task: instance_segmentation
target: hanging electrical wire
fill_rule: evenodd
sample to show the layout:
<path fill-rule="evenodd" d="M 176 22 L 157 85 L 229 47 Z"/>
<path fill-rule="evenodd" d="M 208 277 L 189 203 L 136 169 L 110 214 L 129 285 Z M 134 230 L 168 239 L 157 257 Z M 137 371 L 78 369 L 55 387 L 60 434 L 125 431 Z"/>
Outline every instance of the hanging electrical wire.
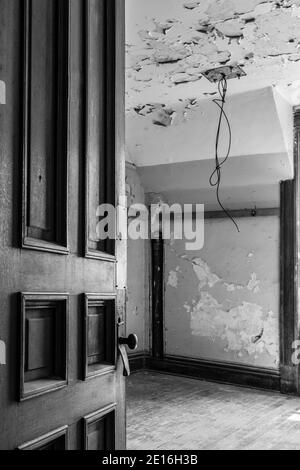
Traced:
<path fill-rule="evenodd" d="M 218 85 L 218 89 L 220 97 L 213 100 L 220 110 L 220 114 L 219 118 L 216 138 L 215 155 L 215 169 L 212 174 L 209 181 L 212 187 L 216 187 L 216 191 L 217 199 L 219 205 L 223 211 L 234 224 L 238 232 L 240 232 L 239 227 L 235 220 L 230 213 L 224 206 L 221 201 L 220 195 L 220 191 L 222 174 L 222 167 L 228 159 L 230 154 L 232 143 L 232 133 L 230 123 L 226 113 L 224 109 L 226 103 L 227 87 L 227 80 L 225 74 L 219 81 Z M 229 135 L 228 145 L 228 149 L 224 158 L 220 159 L 219 155 L 219 151 L 220 137 L 222 125 L 224 118 L 227 124 Z"/>

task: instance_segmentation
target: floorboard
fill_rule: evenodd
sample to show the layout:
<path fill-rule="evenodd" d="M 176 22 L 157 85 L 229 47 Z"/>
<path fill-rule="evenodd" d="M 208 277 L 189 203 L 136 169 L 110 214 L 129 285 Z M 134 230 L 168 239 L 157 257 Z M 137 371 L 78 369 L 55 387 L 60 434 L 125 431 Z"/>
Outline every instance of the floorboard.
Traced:
<path fill-rule="evenodd" d="M 225 450 L 229 449 L 242 450 L 260 449 L 265 450 L 300 450 L 300 398 L 275 393 L 224 385 L 151 372 L 141 372 L 130 377 L 127 383 L 128 433 L 127 445 L 129 450 Z"/>

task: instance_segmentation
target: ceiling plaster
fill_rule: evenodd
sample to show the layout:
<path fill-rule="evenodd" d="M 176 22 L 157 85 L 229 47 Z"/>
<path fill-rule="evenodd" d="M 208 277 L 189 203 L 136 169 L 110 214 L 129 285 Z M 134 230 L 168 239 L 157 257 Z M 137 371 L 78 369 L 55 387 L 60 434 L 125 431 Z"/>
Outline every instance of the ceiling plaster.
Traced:
<path fill-rule="evenodd" d="M 268 86 L 274 86 L 293 104 L 300 104 L 300 0 L 200 0 L 196 1 L 174 0 L 126 0 L 126 43 L 127 111 L 131 113 L 146 114 L 154 112 L 154 124 L 169 126 L 173 120 L 164 113 L 157 117 L 157 105 L 174 106 L 181 100 L 201 100 L 215 96 L 217 86 L 209 82 L 201 75 L 203 71 L 225 64 L 237 64 L 243 67 L 248 77 L 230 81 L 229 93 L 233 94 L 262 88 Z"/>

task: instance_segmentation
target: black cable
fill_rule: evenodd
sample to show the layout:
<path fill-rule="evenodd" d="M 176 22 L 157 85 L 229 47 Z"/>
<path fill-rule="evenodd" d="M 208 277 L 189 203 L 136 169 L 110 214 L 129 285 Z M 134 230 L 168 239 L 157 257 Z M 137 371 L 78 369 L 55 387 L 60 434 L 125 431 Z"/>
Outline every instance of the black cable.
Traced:
<path fill-rule="evenodd" d="M 216 190 L 217 200 L 220 206 L 223 211 L 233 223 L 237 229 L 238 232 L 240 232 L 238 225 L 235 220 L 230 213 L 224 206 L 221 201 L 220 196 L 220 190 L 222 174 L 221 172 L 221 168 L 225 163 L 228 159 L 230 154 L 232 143 L 232 133 L 230 123 L 226 113 L 224 107 L 226 103 L 227 85 L 227 80 L 225 76 L 218 82 L 218 89 L 220 97 L 213 100 L 213 102 L 220 108 L 220 113 L 218 125 L 216 138 L 215 157 L 215 169 L 212 174 L 209 181 L 211 186 L 217 188 Z M 224 117 L 228 127 L 229 135 L 228 149 L 226 155 L 223 160 L 220 160 L 219 155 L 219 146 L 220 136 L 223 119 Z M 214 183 L 214 178 L 216 175 L 216 180 Z"/>

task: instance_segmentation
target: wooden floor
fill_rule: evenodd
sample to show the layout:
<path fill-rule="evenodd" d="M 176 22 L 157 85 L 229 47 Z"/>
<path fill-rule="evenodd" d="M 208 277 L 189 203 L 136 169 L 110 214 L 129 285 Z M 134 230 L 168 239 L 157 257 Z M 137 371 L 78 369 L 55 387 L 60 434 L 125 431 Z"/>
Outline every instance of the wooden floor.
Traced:
<path fill-rule="evenodd" d="M 242 388 L 153 373 L 143 372 L 130 376 L 127 385 L 128 429 L 128 450 L 167 450 L 236 449 L 246 450 L 257 449 L 300 450 L 300 398 L 285 396 L 275 393 Z"/>

